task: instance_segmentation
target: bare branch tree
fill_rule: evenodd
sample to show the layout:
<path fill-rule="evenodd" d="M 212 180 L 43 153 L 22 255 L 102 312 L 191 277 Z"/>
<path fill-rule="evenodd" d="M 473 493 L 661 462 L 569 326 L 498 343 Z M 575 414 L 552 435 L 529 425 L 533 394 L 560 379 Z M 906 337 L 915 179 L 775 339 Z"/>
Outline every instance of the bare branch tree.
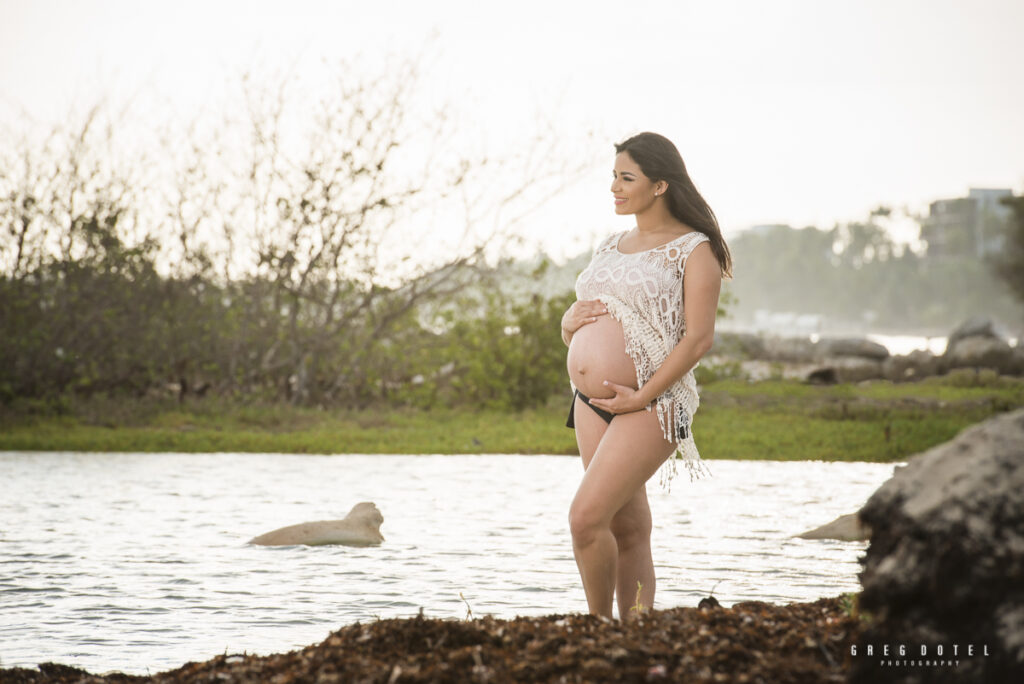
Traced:
<path fill-rule="evenodd" d="M 388 344 L 430 346 L 433 334 L 422 334 L 426 307 L 485 284 L 488 257 L 503 256 L 517 240 L 517 228 L 591 162 L 570 163 L 555 128 L 543 125 L 511 155 L 468 151 L 467 135 L 446 106 L 430 107 L 419 101 L 422 56 L 393 60 L 375 73 L 352 61 L 334 65 L 331 79 L 310 92 L 292 72 L 272 78 L 250 73 L 240 80 L 241 117 L 225 109 L 216 120 L 199 115 L 181 129 L 169 122 L 155 135 L 143 125 L 143 140 L 153 147 L 117 156 L 116 126 L 103 102 L 84 113 L 73 127 L 58 128 L 40 145 L 0 146 L 0 219 L 3 229 L 0 257 L 7 278 L 20 278 L 52 265 L 68 271 L 84 263 L 97 274 L 117 270 L 104 288 L 145 281 L 147 286 L 116 300 L 137 308 L 139 347 L 92 373 L 114 378 L 146 368 L 144 382 L 175 380 L 184 396 L 187 387 L 205 386 L 214 376 L 221 391 L 269 391 L 297 403 L 331 401 L 359 405 L 379 395 L 386 383 L 401 382 L 381 359 Z M 72 311 L 82 300 L 58 295 L 54 301 L 56 318 L 73 326 L 52 336 L 67 340 L 74 330 L 111 320 L 110 306 Z M 83 363 L 103 355 L 94 347 L 81 347 Z M 118 276 L 130 263 L 135 275 Z"/>

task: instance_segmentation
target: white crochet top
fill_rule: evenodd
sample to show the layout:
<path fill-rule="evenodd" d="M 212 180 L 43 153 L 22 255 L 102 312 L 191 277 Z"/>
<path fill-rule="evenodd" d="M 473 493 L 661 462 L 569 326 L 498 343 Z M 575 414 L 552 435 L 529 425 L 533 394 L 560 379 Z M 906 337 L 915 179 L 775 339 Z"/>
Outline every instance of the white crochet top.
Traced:
<path fill-rule="evenodd" d="M 628 231 L 623 231 L 607 237 L 596 249 L 591 261 L 578 277 L 575 288 L 579 300 L 600 300 L 606 305 L 609 314 L 623 326 L 626 351 L 635 364 L 638 387 L 646 383 L 684 336 L 686 331 L 683 292 L 684 267 L 688 256 L 697 245 L 710 239 L 703 232 L 693 231 L 652 249 L 627 254 L 619 251 L 618 242 Z M 675 460 L 682 458 L 693 480 L 703 474 L 711 474 L 700 458 L 690 427 L 700 401 L 692 368 L 653 402 L 666 440 L 676 443 L 676 452 L 662 465 L 660 481 L 664 488 L 675 473 Z"/>

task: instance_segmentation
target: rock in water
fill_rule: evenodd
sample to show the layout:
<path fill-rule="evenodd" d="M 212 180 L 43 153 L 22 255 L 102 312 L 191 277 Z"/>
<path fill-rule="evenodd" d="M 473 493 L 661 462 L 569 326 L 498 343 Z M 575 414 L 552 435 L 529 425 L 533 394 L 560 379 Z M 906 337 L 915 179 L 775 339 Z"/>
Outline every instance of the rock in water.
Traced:
<path fill-rule="evenodd" d="M 796 536 L 805 539 L 831 539 L 845 541 L 862 541 L 870 538 L 870 529 L 857 519 L 857 513 L 843 515 L 831 522 Z"/>
<path fill-rule="evenodd" d="M 873 530 L 859 576 L 863 589 L 858 605 L 873 619 L 859 640 L 862 654 L 853 659 L 850 682 L 1018 682 L 1024 670 L 1024 408 L 963 430 L 955 439 L 915 456 L 869 498 L 857 515 Z M 898 652 L 899 644 L 906 646 L 905 660 L 959 660 L 959 666 L 922 665 L 884 666 L 878 652 L 885 643 Z M 867 644 L 874 644 L 875 656 L 862 655 Z M 936 648 L 941 645 L 945 653 L 937 657 Z M 927 646 L 927 656 L 921 656 L 921 646 Z"/>
<path fill-rule="evenodd" d="M 382 515 L 373 502 L 360 502 L 354 506 L 346 517 L 341 520 L 313 521 L 285 527 L 258 536 L 250 540 L 250 544 L 279 546 L 284 545 L 322 545 L 335 544 L 357 546 L 377 545 L 384 541 L 379 529 L 383 521 Z"/>

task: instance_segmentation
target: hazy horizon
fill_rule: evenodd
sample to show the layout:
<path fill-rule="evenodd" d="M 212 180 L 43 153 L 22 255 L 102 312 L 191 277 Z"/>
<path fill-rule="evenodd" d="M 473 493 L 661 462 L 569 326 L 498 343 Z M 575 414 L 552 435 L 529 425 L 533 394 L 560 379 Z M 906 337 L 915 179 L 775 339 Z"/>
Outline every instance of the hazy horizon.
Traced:
<path fill-rule="evenodd" d="M 218 95 L 234 74 L 261 64 L 311 75 L 320 61 L 360 56 L 370 66 L 392 54 L 412 54 L 433 32 L 435 49 L 421 84 L 430 98 L 454 103 L 458 120 L 499 154 L 520 148 L 542 122 L 569 137 L 589 129 L 600 135 L 586 156 L 608 155 L 608 168 L 593 168 L 523 225 L 522 233 L 558 261 L 587 250 L 600 235 L 631 226 L 632 217 L 615 217 L 608 190 L 614 142 L 640 130 L 657 130 L 675 141 L 697 186 L 717 214 L 726 237 L 757 224 L 827 227 L 863 218 L 878 204 L 923 213 L 934 199 L 965 196 L 970 187 L 1002 187 L 1024 192 L 1024 89 L 1017 87 L 1013 68 L 1024 61 L 1024 44 L 1015 35 L 1024 22 L 1024 4 L 1001 0 L 981 2 L 804 2 L 640 3 L 627 9 L 622 5 L 527 3 L 491 7 L 459 2 L 362 4 L 353 2 L 241 3 L 29 2 L 0 0 L 0 116 L 18 128 L 26 114 L 41 122 L 59 121 L 70 109 L 106 92 L 116 101 L 143 94 L 168 103 L 167 117 L 190 116 Z M 896 241 L 912 242 L 917 227 L 899 220 L 889 227 Z"/>

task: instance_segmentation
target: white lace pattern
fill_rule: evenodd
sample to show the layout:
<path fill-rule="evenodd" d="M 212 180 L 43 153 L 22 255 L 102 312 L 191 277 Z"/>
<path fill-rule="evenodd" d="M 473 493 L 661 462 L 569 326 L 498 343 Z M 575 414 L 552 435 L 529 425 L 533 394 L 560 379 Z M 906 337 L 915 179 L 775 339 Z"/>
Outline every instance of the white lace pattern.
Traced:
<path fill-rule="evenodd" d="M 619 251 L 618 243 L 628 230 L 608 236 L 595 250 L 592 260 L 576 281 L 576 297 L 581 300 L 600 300 L 606 305 L 609 314 L 623 326 L 626 352 L 635 364 L 638 387 L 646 383 L 686 333 L 683 291 L 683 279 L 686 260 L 695 246 L 710 239 L 701 231 L 693 231 L 652 249 L 628 254 Z M 690 427 L 700 401 L 692 368 L 653 402 L 666 440 L 676 444 L 676 452 L 660 468 L 660 482 L 663 487 L 669 484 L 676 471 L 675 460 L 682 458 L 692 480 L 710 472 L 700 457 Z"/>

